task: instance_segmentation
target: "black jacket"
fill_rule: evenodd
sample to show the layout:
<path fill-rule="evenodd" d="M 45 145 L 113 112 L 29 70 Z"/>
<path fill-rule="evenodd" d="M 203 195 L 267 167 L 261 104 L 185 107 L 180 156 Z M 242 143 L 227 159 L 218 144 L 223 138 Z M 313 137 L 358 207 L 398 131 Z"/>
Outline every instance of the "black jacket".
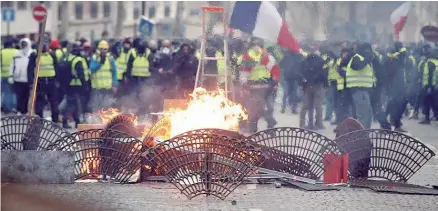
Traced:
<path fill-rule="evenodd" d="M 324 69 L 324 67 L 325 61 L 319 56 L 315 54 L 311 54 L 306 57 L 306 58 L 301 64 L 301 73 L 303 77 L 304 81 L 303 81 L 305 85 L 315 85 L 320 84 L 327 85 L 328 77 L 328 71 Z"/>
<path fill-rule="evenodd" d="M 173 70 L 176 75 L 184 79 L 195 78 L 197 70 L 198 64 L 198 60 L 195 56 L 191 54 L 185 55 L 184 54 L 176 58 L 175 66 L 174 66 Z"/>

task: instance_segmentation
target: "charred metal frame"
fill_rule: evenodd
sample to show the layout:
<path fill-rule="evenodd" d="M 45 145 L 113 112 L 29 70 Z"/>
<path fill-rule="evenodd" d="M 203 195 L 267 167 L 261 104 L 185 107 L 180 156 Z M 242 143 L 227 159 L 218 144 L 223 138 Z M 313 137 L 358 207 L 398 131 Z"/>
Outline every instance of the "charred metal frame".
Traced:
<path fill-rule="evenodd" d="M 283 127 L 281 128 L 275 128 L 261 131 L 247 137 L 248 141 L 253 143 L 257 146 L 262 148 L 262 151 L 269 155 L 269 157 L 261 167 L 271 170 L 279 171 L 314 180 L 320 179 L 324 171 L 324 153 L 341 154 L 341 151 L 336 144 L 330 139 L 316 132 L 300 128 L 295 128 Z"/>
<path fill-rule="evenodd" d="M 185 195 L 190 199 L 202 194 L 211 195 L 215 196 L 223 200 L 236 188 L 241 184 L 246 176 L 256 170 L 256 167 L 260 165 L 266 158 L 259 149 L 244 140 L 234 139 L 230 137 L 211 134 L 193 134 L 177 136 L 167 141 L 161 143 L 149 151 L 146 155 L 161 174 L 163 175 Z"/>
<path fill-rule="evenodd" d="M 142 153 L 147 150 L 145 145 L 139 140 L 134 137 L 119 131 L 115 131 L 106 129 L 92 129 L 73 133 L 69 136 L 65 137 L 61 142 L 67 144 L 59 146 L 56 150 L 69 151 L 76 151 L 76 164 L 75 169 L 76 179 L 82 179 L 91 176 L 95 178 L 98 176 L 102 176 L 104 180 L 108 176 L 110 180 L 121 183 L 126 183 L 140 168 L 143 160 Z M 89 169 L 91 164 L 93 169 Z M 88 171 L 84 171 L 83 169 L 88 169 Z"/>
<path fill-rule="evenodd" d="M 1 150 L 50 150 L 54 148 L 57 141 L 64 137 L 69 135 L 70 133 L 56 124 L 36 116 L 28 117 L 30 116 L 10 116 L 8 117 L 1 118 Z"/>
<path fill-rule="evenodd" d="M 436 154 L 425 145 L 416 139 L 405 134 L 387 130 L 371 129 L 351 132 L 338 137 L 335 141 L 341 148 L 344 152 L 349 154 L 349 161 L 350 165 L 349 170 L 350 177 L 353 179 L 358 178 L 382 178 L 396 182 L 406 182 L 410 178 Z"/>

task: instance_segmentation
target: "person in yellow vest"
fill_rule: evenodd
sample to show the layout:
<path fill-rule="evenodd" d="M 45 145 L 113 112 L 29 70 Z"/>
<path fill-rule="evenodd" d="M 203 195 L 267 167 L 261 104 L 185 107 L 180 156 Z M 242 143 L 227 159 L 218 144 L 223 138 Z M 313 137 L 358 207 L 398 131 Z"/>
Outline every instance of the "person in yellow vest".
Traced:
<path fill-rule="evenodd" d="M 373 112 L 372 110 L 369 92 L 375 85 L 375 78 L 372 66 L 373 53 L 372 52 L 371 45 L 367 43 L 362 43 L 357 46 L 357 50 L 355 54 L 349 58 L 346 58 L 347 62 L 341 62 L 341 68 L 344 67 L 342 63 L 346 64 L 344 71 L 338 72 L 343 76 L 345 76 L 346 83 L 346 87 L 350 92 L 358 121 L 367 129 L 370 129 L 372 121 Z"/>
<path fill-rule="evenodd" d="M 373 49 L 373 54 L 374 56 L 372 60 L 372 68 L 374 73 L 375 79 L 375 86 L 371 89 L 370 94 L 370 99 L 373 112 L 375 120 L 379 122 L 381 129 L 392 130 L 391 125 L 388 120 L 385 112 L 383 108 L 384 107 L 382 101 L 382 96 L 384 92 L 385 80 L 386 76 L 385 69 L 383 66 L 383 58 L 382 54 L 378 51 Z"/>
<path fill-rule="evenodd" d="M 335 63 L 337 62 L 335 61 L 336 57 L 335 55 L 332 51 L 328 51 L 322 55 L 322 57 L 325 61 L 324 70 L 325 68 L 328 72 L 328 79 L 327 83 L 328 85 L 326 99 L 326 111 L 324 121 L 331 121 L 334 112 L 336 115 L 337 98 L 337 83 L 336 79 L 337 73 Z"/>
<path fill-rule="evenodd" d="M 225 74 L 226 64 L 225 59 L 220 59 L 223 58 L 224 58 L 224 52 L 220 50 L 217 50 L 215 54 L 215 57 L 218 59 L 216 63 L 218 74 L 218 83 L 219 87 L 225 87 Z M 233 82 L 229 79 L 232 79 L 231 71 L 228 68 L 228 83 Z"/>
<path fill-rule="evenodd" d="M 47 45 L 43 45 L 41 57 L 40 69 L 38 77 L 37 95 L 35 101 L 35 113 L 42 118 L 44 118 L 43 112 L 47 102 L 50 104 L 51 116 L 53 122 L 58 123 L 59 121 L 59 113 L 58 109 L 59 99 L 57 85 L 58 82 L 56 77 L 58 73 L 57 64 L 58 61 L 54 52 L 50 52 L 50 50 Z M 37 65 L 37 57 L 35 53 L 35 57 L 30 57 L 28 69 L 29 68 L 36 71 Z"/>
<path fill-rule="evenodd" d="M 67 53 L 66 49 L 61 49 L 60 43 L 58 39 L 55 39 L 51 41 L 50 46 L 51 52 L 54 52 L 58 61 L 60 61 L 61 58 Z"/>
<path fill-rule="evenodd" d="M 345 77 L 340 75 L 338 69 L 345 71 L 345 67 L 340 67 L 341 63 L 342 60 L 346 58 L 347 54 L 349 53 L 351 49 L 347 48 L 342 48 L 340 56 L 336 61 L 334 69 L 335 72 L 329 72 L 328 78 L 336 80 L 336 89 L 337 91 L 335 101 L 335 112 L 336 116 L 334 121 L 333 122 L 334 125 L 339 125 L 343 121 L 348 118 L 350 109 L 352 112 L 352 104 L 351 97 L 349 93 L 345 92 Z"/>
<path fill-rule="evenodd" d="M 109 52 L 109 46 L 108 41 L 102 40 L 97 44 L 97 49 L 99 53 L 95 53 L 90 60 L 91 82 L 91 97 L 89 105 L 91 111 L 96 111 L 102 108 L 107 108 L 111 107 L 114 101 L 113 96 L 117 89 L 118 84 L 117 75 L 117 69 L 116 62 Z"/>
<path fill-rule="evenodd" d="M 125 39 L 123 43 L 123 46 L 116 60 L 117 64 L 117 78 L 120 85 L 123 81 L 125 72 L 126 72 L 127 64 L 130 57 L 130 55 L 132 51 L 132 47 L 130 42 L 129 39 Z"/>
<path fill-rule="evenodd" d="M 423 124 L 430 124 L 430 110 L 432 109 L 434 113 L 436 119 L 438 119 L 438 49 L 433 49 L 429 48 L 427 54 L 427 59 L 424 64 L 421 76 L 422 87 L 423 97 L 423 112 L 425 116 L 424 120 L 418 123 Z"/>
<path fill-rule="evenodd" d="M 280 70 L 273 57 L 264 49 L 256 43 L 254 43 L 253 47 L 248 50 L 243 56 L 242 61 L 242 65 L 240 68 L 240 82 L 249 91 L 247 100 L 248 120 L 248 132 L 251 133 L 257 132 L 258 128 L 258 122 L 261 117 L 263 117 L 267 120 L 268 128 L 273 128 L 277 123 L 272 114 L 266 108 L 267 101 L 272 92 L 277 89 L 280 78 Z"/>
<path fill-rule="evenodd" d="M 142 42 L 137 44 L 136 51 L 133 51 L 130 56 L 127 64 L 126 75 L 131 91 L 135 95 L 135 99 L 139 99 L 143 101 L 138 105 L 140 115 L 147 115 L 150 113 L 151 99 L 155 93 L 149 92 L 152 91 L 153 81 L 152 75 L 156 75 L 158 70 L 151 65 L 153 62 L 153 55 L 150 55 L 144 42 Z"/>
<path fill-rule="evenodd" d="M 11 112 L 15 109 L 16 99 L 15 94 L 13 90 L 12 85 L 8 83 L 9 73 L 9 69 L 13 60 L 14 55 L 17 54 L 18 50 L 13 47 L 13 43 L 12 40 L 7 40 L 6 42 L 5 40 L 3 47 L 4 47 L 1 51 L 0 58 L 1 56 L 1 111 L 7 114 Z"/>
<path fill-rule="evenodd" d="M 80 116 L 83 112 L 84 107 L 82 102 L 84 98 L 84 93 L 88 91 L 86 85 L 88 83 L 90 75 L 87 72 L 87 68 L 88 70 L 86 59 L 80 54 L 83 52 L 83 48 L 78 44 L 73 44 L 71 53 L 69 56 L 68 60 L 71 65 L 71 78 L 66 90 L 66 94 L 59 106 L 59 109 L 63 117 L 62 126 L 66 129 L 72 129 L 68 124 L 68 119 L 69 113 L 72 113 L 76 128 L 80 122 Z"/>

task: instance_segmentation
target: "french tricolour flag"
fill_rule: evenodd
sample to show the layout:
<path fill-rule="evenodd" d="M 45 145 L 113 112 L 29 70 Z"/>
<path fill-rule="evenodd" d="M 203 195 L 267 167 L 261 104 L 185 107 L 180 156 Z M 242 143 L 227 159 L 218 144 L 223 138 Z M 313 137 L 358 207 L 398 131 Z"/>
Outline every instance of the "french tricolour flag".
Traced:
<path fill-rule="evenodd" d="M 402 30 L 406 22 L 408 13 L 410 9 L 411 3 L 412 2 L 405 2 L 393 11 L 390 17 L 391 22 L 394 26 L 394 36 L 396 40 L 398 40 L 400 31 Z"/>
<path fill-rule="evenodd" d="M 280 15 L 275 7 L 270 2 L 264 1 L 236 1 L 231 18 L 230 25 L 231 29 L 237 29 L 263 39 L 278 43 L 282 47 L 286 48 L 293 52 L 299 53 L 300 45 L 289 31 L 287 25 Z"/>

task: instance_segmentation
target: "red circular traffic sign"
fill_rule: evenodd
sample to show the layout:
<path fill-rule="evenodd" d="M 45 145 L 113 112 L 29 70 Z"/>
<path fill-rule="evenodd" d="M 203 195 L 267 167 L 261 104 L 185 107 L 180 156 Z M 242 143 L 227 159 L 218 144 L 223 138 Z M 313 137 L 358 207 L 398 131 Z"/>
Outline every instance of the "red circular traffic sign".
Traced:
<path fill-rule="evenodd" d="M 32 11 L 33 15 L 33 17 L 36 21 L 40 22 L 44 20 L 44 18 L 47 14 L 47 12 L 46 8 L 42 5 L 38 5 L 34 7 Z"/>

